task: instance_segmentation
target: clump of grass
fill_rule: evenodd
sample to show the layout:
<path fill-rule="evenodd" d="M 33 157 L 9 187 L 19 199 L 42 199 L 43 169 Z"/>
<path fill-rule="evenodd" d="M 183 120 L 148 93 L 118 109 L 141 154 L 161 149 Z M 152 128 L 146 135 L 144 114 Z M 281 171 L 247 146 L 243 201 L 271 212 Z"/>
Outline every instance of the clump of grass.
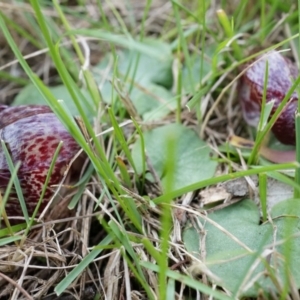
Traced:
<path fill-rule="evenodd" d="M 0 25 L 6 44 L 12 51 L 22 69 L 20 77 L 0 68 L 1 79 L 19 86 L 33 84 L 64 125 L 69 130 L 88 157 L 90 164 L 76 185 L 78 194 L 66 196 L 72 199 L 69 207 L 75 209 L 73 215 L 49 221 L 46 217 L 41 223 L 32 224 L 25 212 L 26 229 L 20 225 L 1 230 L 1 272 L 9 275 L 19 286 L 4 288 L 5 278 L 0 276 L 0 297 L 26 297 L 54 299 L 59 295 L 70 293 L 79 298 L 116 299 L 121 297 L 141 299 L 179 299 L 201 295 L 218 299 L 229 299 L 233 294 L 220 284 L 216 290 L 216 279 L 203 259 L 199 280 L 192 277 L 189 271 L 190 264 L 200 259 L 194 254 L 187 251 L 183 245 L 182 234 L 189 218 L 196 222 L 197 210 L 194 215 L 191 207 L 206 213 L 196 201 L 199 189 L 209 188 L 235 178 L 259 174 L 264 222 L 268 219 L 266 187 L 269 173 L 298 168 L 297 163 L 251 167 L 264 136 L 269 131 L 292 91 L 285 98 L 277 113 L 259 133 L 246 170 L 242 170 L 238 156 L 222 156 L 220 145 L 224 144 L 231 133 L 246 134 L 235 92 L 239 75 L 238 67 L 267 49 L 293 43 L 293 37 L 287 35 L 283 27 L 269 26 L 271 19 L 290 27 L 293 34 L 298 34 L 294 28 L 295 12 L 287 19 L 280 19 L 280 13 L 289 8 L 278 1 L 264 1 L 249 7 L 248 1 L 241 1 L 233 12 L 230 1 L 222 1 L 218 10 L 212 3 L 165 1 L 146 1 L 142 7 L 139 2 L 130 1 L 120 7 L 112 1 L 99 2 L 87 6 L 84 0 L 73 6 L 53 1 L 53 8 L 34 0 L 29 4 L 18 2 L 18 12 L 26 21 L 26 28 L 4 12 L 0 13 Z M 167 186 L 162 187 L 161 179 L 145 150 L 144 133 L 147 129 L 174 122 L 196 129 L 222 159 L 218 160 L 217 176 L 179 188 L 174 187 L 175 142 L 169 137 L 163 176 Z M 145 92 L 144 98 L 153 92 L 138 79 L 138 68 L 143 53 L 160 60 L 162 49 L 146 42 L 150 38 L 165 42 L 172 53 L 172 86 L 169 90 L 176 102 L 175 108 L 159 119 L 148 121 L 131 102 L 135 86 Z M 97 65 L 108 52 L 112 53 L 110 82 L 114 89 L 108 102 L 93 71 L 92 55 Z M 81 119 L 80 128 L 66 105 L 58 101 L 51 92 L 50 85 L 61 83 L 71 96 Z M 135 50 L 140 53 L 122 75 L 119 69 L 119 53 L 125 49 Z M 142 172 L 139 171 L 132 153 L 132 145 L 139 137 L 141 141 Z M 12 180 L 1 200 L 5 204 L 12 184 L 18 185 L 16 178 L 18 166 L 11 165 Z M 35 49 L 36 59 L 29 61 L 20 48 L 22 44 Z M 39 65 L 41 52 L 47 65 Z M 86 89 L 92 101 L 88 102 L 82 88 Z M 289 293 L 289 281 L 284 286 L 285 296 Z M 263 49 L 253 52 L 264 41 Z M 298 86 L 299 78 L 292 87 Z M 286 249 L 287 262 L 290 254 Z"/>

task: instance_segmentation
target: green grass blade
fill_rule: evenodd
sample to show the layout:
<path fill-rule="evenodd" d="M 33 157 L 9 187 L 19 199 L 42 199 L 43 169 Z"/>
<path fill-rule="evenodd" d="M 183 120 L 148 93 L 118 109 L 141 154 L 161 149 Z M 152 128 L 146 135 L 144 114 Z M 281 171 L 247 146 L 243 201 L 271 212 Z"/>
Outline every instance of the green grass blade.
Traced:
<path fill-rule="evenodd" d="M 263 218 L 263 222 L 265 222 L 267 219 L 267 175 L 264 173 L 260 173 L 258 179 L 259 177 L 259 195 L 261 206 Z"/>
<path fill-rule="evenodd" d="M 85 256 L 81 262 L 56 286 L 54 290 L 57 295 L 58 296 L 62 294 L 71 284 L 88 266 L 103 250 L 105 246 L 109 245 L 112 241 L 113 240 L 111 236 L 107 235 L 98 245 L 96 249 L 96 246 L 89 254 Z"/>
<path fill-rule="evenodd" d="M 169 202 L 170 200 L 183 195 L 183 194 L 211 185 L 241 177 L 268 172 L 283 170 L 294 169 L 298 167 L 298 163 L 287 163 L 285 164 L 281 164 L 259 167 L 247 170 L 219 176 L 189 185 L 185 187 L 165 194 L 153 199 L 154 204 L 158 204 L 164 202 Z"/>
<path fill-rule="evenodd" d="M 298 98 L 298 109 L 295 115 L 295 125 L 296 143 L 296 161 L 299 162 L 300 162 L 300 89 L 298 86 L 297 90 Z M 300 187 L 300 168 L 297 168 L 295 174 L 295 181 Z M 298 31 L 300 34 L 300 0 L 298 0 Z M 294 197 L 296 198 L 300 198 L 300 193 L 299 191 L 295 189 L 294 192 Z M 300 47 L 300 39 L 298 38 L 299 45 L 297 46 Z"/>
<path fill-rule="evenodd" d="M 193 279 L 191 276 L 184 275 L 175 271 L 167 270 L 166 275 L 170 278 L 172 279 L 180 282 L 205 294 L 205 295 L 209 295 L 215 298 L 215 299 L 224 300 L 231 300 L 232 298 L 220 292 L 221 291 L 214 290 L 208 286 L 202 283 L 198 280 Z M 150 262 L 140 261 L 140 264 L 144 267 L 153 271 L 158 272 L 159 272 L 159 268 L 158 266 L 151 263 Z"/>
<path fill-rule="evenodd" d="M 28 224 L 29 220 L 28 212 L 26 206 L 26 204 L 21 187 L 20 182 L 17 176 L 12 176 L 14 179 L 14 184 L 17 195 L 19 200 L 23 215 L 27 224 Z M 5 155 L 6 161 L 8 165 L 11 175 L 15 173 L 16 167 L 15 167 L 9 152 L 4 141 L 2 139 L 1 141 L 1 147 Z M 19 163 L 19 168 L 21 164 L 22 163 Z M 9 189 L 8 189 L 9 191 L 11 190 Z M 18 167 L 17 170 L 19 169 Z"/>
<path fill-rule="evenodd" d="M 21 240 L 23 238 L 20 236 L 10 236 L 12 237 L 2 238 L 0 240 L 0 247 L 10 244 L 17 241 Z"/>
<path fill-rule="evenodd" d="M 108 111 L 112 125 L 114 129 L 114 133 L 118 142 L 120 143 L 121 148 L 124 152 L 130 164 L 134 170 L 135 174 L 137 174 L 137 170 L 134 162 L 132 158 L 131 152 L 128 146 L 128 142 L 126 140 L 123 132 L 119 126 L 119 125 L 111 108 L 109 108 Z"/>

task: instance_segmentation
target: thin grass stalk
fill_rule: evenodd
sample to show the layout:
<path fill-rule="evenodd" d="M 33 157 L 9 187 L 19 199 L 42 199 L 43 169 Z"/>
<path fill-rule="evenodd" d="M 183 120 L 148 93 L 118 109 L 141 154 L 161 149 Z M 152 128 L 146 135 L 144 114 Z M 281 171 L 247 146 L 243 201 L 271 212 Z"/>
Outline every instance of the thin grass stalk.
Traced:
<path fill-rule="evenodd" d="M 298 99 L 298 110 L 296 113 L 295 117 L 295 121 L 296 141 L 296 161 L 299 162 L 300 162 L 300 112 L 300 103 Z M 300 169 L 298 166 L 295 171 L 295 181 L 299 187 L 300 185 Z M 295 189 L 294 190 L 294 197 L 296 198 L 300 198 L 300 194 L 299 190 Z M 300 94 L 298 91 L 299 95 L 300 97 Z"/>
<path fill-rule="evenodd" d="M 202 12 L 203 11 L 194 13 L 181 3 L 175 0 L 172 0 L 172 3 L 178 6 L 178 8 L 179 8 L 189 16 L 193 18 L 197 23 L 201 23 L 200 22 L 198 15 L 199 13 L 199 16 Z M 202 0 L 201 1 L 204 5 L 205 7 L 205 2 L 202 2 Z M 178 29 L 175 26 L 174 30 Z M 204 10 L 205 12 L 205 9 Z"/>
<path fill-rule="evenodd" d="M 147 0 L 145 8 L 143 12 L 143 15 L 141 23 L 140 40 L 142 42 L 145 36 L 145 23 L 151 7 L 152 1 L 153 0 Z"/>
<path fill-rule="evenodd" d="M 119 74 L 118 69 L 118 65 L 119 57 L 117 54 L 117 52 L 112 52 L 113 60 L 113 67 L 112 82 L 112 86 L 115 87 L 116 83 L 117 81 L 118 83 Z M 113 109 L 116 105 L 117 108 L 117 101 L 115 101 L 115 95 L 117 92 L 115 88 L 112 88 L 111 97 L 111 105 L 110 105 Z"/>
<path fill-rule="evenodd" d="M 108 5 L 114 15 L 114 16 L 117 20 L 119 24 L 120 25 L 123 32 L 128 38 L 131 38 L 131 35 L 127 28 L 127 27 L 119 12 L 110 0 L 106 1 L 105 1 Z"/>
<path fill-rule="evenodd" d="M 270 172 L 266 173 L 268 177 L 270 177 L 274 179 L 292 187 L 300 192 L 300 186 L 295 182 L 294 178 L 292 178 L 289 176 L 283 174 L 279 172 Z"/>
<path fill-rule="evenodd" d="M 233 298 L 218 290 L 214 290 L 209 286 L 201 282 L 200 280 L 196 279 L 189 275 L 185 275 L 179 272 L 170 270 L 167 270 L 166 274 L 168 278 L 170 278 L 180 282 L 180 283 L 190 287 L 201 292 L 205 295 L 209 295 L 214 298 L 212 299 L 225 300 L 232 300 Z M 150 262 L 146 261 L 140 261 L 140 264 L 144 267 L 148 269 L 158 273 L 159 271 L 159 266 Z"/>
<path fill-rule="evenodd" d="M 132 189 L 132 185 L 131 178 L 126 165 L 122 158 L 119 156 L 117 156 L 116 159 L 117 164 L 120 171 L 120 175 L 126 187 L 129 187 L 127 188 Z"/>
<path fill-rule="evenodd" d="M 168 261 L 169 247 L 169 241 L 170 235 L 172 228 L 172 210 L 170 205 L 167 203 L 161 206 L 161 217 L 160 240 L 160 257 L 158 262 L 159 268 L 158 280 L 159 288 L 159 299 L 163 300 L 167 300 L 167 295 L 166 291 L 167 281 Z M 167 159 L 166 163 L 164 167 L 167 175 L 166 180 L 166 192 L 170 191 L 174 189 L 174 175 L 175 171 L 174 166 L 175 154 L 177 150 L 176 147 L 176 143 L 173 137 L 169 136 L 167 143 Z M 173 201 L 170 198 L 169 201 Z"/>
<path fill-rule="evenodd" d="M 102 6 L 104 2 L 100 0 L 96 0 L 99 10 L 102 22 L 103 22 L 104 26 L 100 27 L 104 29 L 106 29 L 109 33 L 109 31 L 113 31 L 111 25 L 110 25 Z M 116 54 L 116 48 L 114 44 L 112 43 L 110 44 L 111 50 L 111 51 L 115 56 Z"/>
<path fill-rule="evenodd" d="M 259 181 L 259 196 L 262 212 L 263 222 L 267 221 L 267 175 L 264 173 L 262 173 L 258 175 Z"/>
<path fill-rule="evenodd" d="M 96 0 L 97 5 L 100 13 L 101 19 L 104 25 L 103 28 L 104 28 L 109 31 L 110 29 L 111 31 L 111 27 L 108 21 L 105 13 L 103 9 L 103 1 L 99 0 Z"/>
<path fill-rule="evenodd" d="M 156 204 L 170 201 L 170 200 L 192 191 L 193 191 L 215 184 L 229 180 L 242 177 L 258 174 L 266 172 L 295 169 L 300 166 L 297 162 L 288 163 L 273 165 L 264 166 L 246 170 L 224 175 L 219 176 L 205 180 L 192 184 L 171 192 L 166 193 L 152 200 Z"/>
<path fill-rule="evenodd" d="M 75 64 L 73 54 L 68 48 L 64 47 L 60 47 L 61 54 L 62 60 L 64 63 L 65 68 L 67 69 L 73 78 L 77 78 L 79 71 L 78 64 Z M 53 40 L 59 40 L 61 37 L 61 32 L 60 28 L 57 23 L 51 18 L 45 15 L 43 15 L 48 29 L 51 34 Z M 46 41 L 44 34 L 39 27 L 38 23 L 33 26 L 38 30 L 39 30 L 41 36 L 41 40 Z M 47 43 L 45 43 L 45 46 L 47 46 Z"/>
<path fill-rule="evenodd" d="M 140 182 L 141 184 L 140 189 L 142 190 L 144 189 L 146 173 L 146 158 L 145 147 L 145 143 L 143 133 L 139 125 L 136 120 L 132 118 L 132 120 L 136 129 L 136 130 L 139 135 L 141 147 L 142 166 L 142 169 Z M 139 177 L 135 178 L 138 179 L 138 178 Z"/>
<path fill-rule="evenodd" d="M 255 270 L 251 269 L 251 268 L 256 261 L 258 260 L 262 263 L 265 268 L 268 275 L 275 286 L 277 287 L 278 291 L 280 291 L 280 285 L 278 285 L 278 275 L 272 264 L 270 264 L 270 260 L 266 259 L 262 254 L 264 249 L 265 243 L 265 239 L 262 239 L 260 244 L 258 246 L 254 253 L 251 254 L 251 258 L 248 262 L 247 268 L 245 268 L 245 272 L 244 274 L 240 274 L 239 278 L 239 282 L 236 286 L 236 288 L 234 292 L 233 291 L 232 299 L 239 299 L 243 298 L 244 289 L 243 291 L 243 289 L 253 274 L 250 274 Z M 265 233 L 265 238 L 267 238 L 269 233 Z"/>
<path fill-rule="evenodd" d="M 176 119 L 177 123 L 181 123 L 181 111 L 182 93 L 182 65 L 180 60 L 180 56 L 181 52 L 179 47 L 178 46 L 177 57 L 177 61 L 178 63 L 176 64 L 177 70 L 177 78 L 176 82 L 177 82 L 176 92 L 177 102 L 176 115 Z"/>
<path fill-rule="evenodd" d="M 83 194 L 86 187 L 86 186 L 90 180 L 94 172 L 94 168 L 92 164 L 89 164 L 88 168 L 85 171 L 83 175 L 79 181 L 72 186 L 77 187 L 78 187 L 78 189 L 76 193 L 72 198 L 68 206 L 68 209 L 73 210 L 81 198 L 82 194 Z"/>
<path fill-rule="evenodd" d="M 84 257 L 80 263 L 59 283 L 57 285 L 54 290 L 57 296 L 61 295 L 71 284 L 85 269 L 105 248 L 105 246 L 109 245 L 113 240 L 112 236 L 111 235 L 107 235 L 90 253 Z"/>
<path fill-rule="evenodd" d="M 199 1 L 202 3 L 201 12 L 201 16 L 200 16 L 202 24 L 201 39 L 201 49 L 202 49 L 200 58 L 201 62 L 200 73 L 200 89 L 204 88 L 202 87 L 203 83 L 204 65 L 205 45 L 206 29 L 206 7 L 205 9 L 206 2 L 204 1 Z M 200 121 L 202 119 L 202 115 L 201 117 Z M 199 107 L 201 106 L 200 104 Z"/>
<path fill-rule="evenodd" d="M 15 177 L 14 178 L 14 185 L 17 196 L 18 197 L 22 212 L 24 217 L 27 224 L 29 223 L 29 218 L 25 200 L 23 194 L 20 183 L 20 181 L 17 176 Z M 1 147 L 4 153 L 5 157 L 10 173 L 11 174 L 15 173 L 14 172 L 15 168 L 13 161 L 4 141 L 4 140 L 1 139 Z"/>
<path fill-rule="evenodd" d="M 115 136 L 120 144 L 121 148 L 124 152 L 127 158 L 135 173 L 136 174 L 137 174 L 137 170 L 128 145 L 123 132 L 119 126 L 114 114 L 111 108 L 109 108 L 108 111 L 113 128 L 114 128 L 114 132 Z"/>
<path fill-rule="evenodd" d="M 248 0 L 241 0 L 243 1 L 239 1 L 239 3 L 236 8 L 234 13 L 235 23 L 238 29 L 239 28 L 240 28 L 245 20 L 245 11 L 247 8 Z"/>
<path fill-rule="evenodd" d="M 280 9 L 279 6 L 281 2 L 281 0 L 272 0 L 271 3 L 269 1 L 268 10 L 265 19 L 265 24 L 270 24 L 271 26 L 273 19 L 274 21 L 274 14 Z M 262 41 L 263 43 L 263 40 Z"/>
<path fill-rule="evenodd" d="M 221 9 L 220 8 L 217 12 L 217 15 L 220 23 L 227 37 L 230 39 L 234 38 L 233 22 L 234 21 L 230 22 L 227 15 L 225 11 Z M 234 53 L 235 56 L 237 60 L 241 60 L 243 56 L 242 52 L 236 40 L 233 40 L 232 42 L 232 46 Z"/>
<path fill-rule="evenodd" d="M 31 82 L 26 79 L 20 78 L 21 77 L 16 77 L 7 72 L 3 71 L 0 71 L 0 78 L 8 81 L 17 83 L 17 84 L 22 86 L 26 86 Z"/>
<path fill-rule="evenodd" d="M 299 164 L 300 160 L 300 89 L 298 86 L 297 90 L 298 96 L 298 106 L 297 111 L 295 115 L 295 124 L 296 142 L 296 160 Z M 295 179 L 296 183 L 300 186 L 300 169 L 299 166 L 296 170 L 295 175 Z M 298 0 L 298 31 L 300 35 L 300 0 Z M 296 198 L 300 198 L 300 193 L 298 190 L 294 189 L 294 197 Z M 299 48 L 300 46 L 300 38 L 298 39 L 299 43 Z"/>
<path fill-rule="evenodd" d="M 128 265 L 133 274 L 134 278 L 136 278 L 140 283 L 144 289 L 147 295 L 147 299 L 152 300 L 153 300 L 157 299 L 154 294 L 152 289 L 150 288 L 149 284 L 145 278 L 140 276 L 135 267 L 136 266 L 138 265 L 140 269 L 139 261 L 136 265 L 132 263 L 128 256 L 124 250 L 125 249 L 121 248 L 122 254 Z"/>
<path fill-rule="evenodd" d="M 154 299 L 150 288 L 148 284 L 142 269 L 139 263 L 139 258 L 134 249 L 130 240 L 130 235 L 123 229 L 119 228 L 115 222 L 111 221 L 108 224 L 115 236 L 119 241 L 121 246 L 119 247 L 121 251 L 122 255 L 126 260 L 128 264 L 129 267 L 146 292 L 148 296 L 149 299 Z M 134 263 L 130 260 L 133 259 Z M 126 252 L 123 250 L 126 249 Z"/>
<path fill-rule="evenodd" d="M 260 117 L 258 125 L 257 136 L 257 140 L 261 134 L 264 136 L 263 128 L 264 122 L 263 122 L 265 114 L 266 100 L 267 89 L 268 83 L 268 76 L 269 70 L 268 66 L 268 61 L 266 61 L 265 72 L 264 80 L 263 93 L 261 107 Z M 259 153 L 259 148 L 260 148 L 263 141 L 261 138 L 261 144 L 255 143 L 252 151 L 247 163 L 250 165 L 257 160 Z"/>
<path fill-rule="evenodd" d="M 19 236 L 15 235 L 16 236 L 5 237 L 7 238 L 1 238 L 0 241 L 0 247 L 11 244 L 11 243 L 15 242 L 15 244 L 17 244 L 16 242 L 20 240 L 23 237 Z M 11 235 L 15 234 L 12 231 Z"/>
<path fill-rule="evenodd" d="M 194 81 L 192 71 L 193 68 L 189 50 L 188 51 L 187 36 L 186 38 L 185 33 L 183 30 L 181 22 L 182 22 L 182 19 L 179 13 L 178 4 L 177 6 L 178 2 L 172 1 L 172 5 L 175 17 L 176 24 L 176 28 L 179 32 L 179 36 L 177 40 L 176 50 L 180 49 L 182 49 L 184 56 L 185 63 L 187 67 L 188 71 L 188 76 L 191 83 L 195 82 Z M 194 83 L 190 86 L 194 87 Z M 192 92 L 195 93 L 194 89 Z M 180 94 L 181 96 L 181 92 L 180 90 Z M 177 92 L 178 94 L 178 89 Z"/>
<path fill-rule="evenodd" d="M 289 100 L 292 94 L 298 86 L 300 83 L 300 77 L 299 75 L 292 85 L 290 89 L 280 104 L 277 108 L 275 112 L 268 123 L 265 127 L 261 134 L 258 136 L 255 142 L 254 148 L 253 149 L 254 153 L 257 153 L 259 148 L 261 145 L 265 136 L 271 129 L 280 115 L 285 106 Z"/>
<path fill-rule="evenodd" d="M 269 47 L 250 55 L 245 56 L 245 58 L 242 58 L 238 61 L 231 64 L 230 63 L 228 67 L 223 68 L 216 73 L 215 76 L 218 77 L 224 74 L 225 73 L 231 72 L 232 70 L 236 70 L 236 68 L 254 59 L 259 56 L 265 54 L 267 50 L 268 51 L 274 50 L 282 46 L 287 44 L 288 42 L 293 40 L 299 37 L 299 33 L 297 33 L 292 36 L 285 39 Z"/>
<path fill-rule="evenodd" d="M 160 247 L 161 251 L 160 252 L 160 256 L 158 262 L 159 269 L 158 280 L 159 288 L 158 286 L 159 292 L 159 299 L 163 300 L 167 300 L 166 295 L 167 297 L 166 291 L 167 279 L 168 263 L 169 243 L 169 239 L 171 231 L 172 226 L 171 207 L 168 205 L 163 205 L 161 206 L 162 214 L 161 220 L 160 241 L 161 245 Z"/>
<path fill-rule="evenodd" d="M 141 24 L 140 41 L 142 42 L 144 38 L 145 34 L 145 22 L 148 14 L 150 10 L 150 5 L 151 7 L 152 0 L 147 0 L 146 6 L 144 11 L 142 19 Z M 130 81 L 129 94 L 131 93 L 134 87 L 136 74 L 137 74 L 138 67 L 140 59 L 140 53 L 138 53 L 136 58 L 133 70 L 133 74 L 131 80 L 128 81 Z M 130 69 L 131 71 L 131 64 L 129 64 L 127 72 L 124 78 L 126 82 L 128 80 Z"/>
<path fill-rule="evenodd" d="M 85 82 L 94 102 L 94 103 L 96 110 L 101 102 L 100 92 L 94 79 L 94 78 L 88 68 L 90 66 L 84 66 L 85 63 L 85 57 L 84 57 L 75 37 L 73 35 L 69 35 L 73 46 L 80 61 L 80 62 L 83 66 L 81 70 L 83 73 L 85 80 Z M 71 31 L 72 29 L 67 20 L 57 0 L 53 0 L 53 3 L 61 19 L 63 24 L 67 31 Z"/>
<path fill-rule="evenodd" d="M 128 64 L 128 68 L 124 77 L 124 80 L 130 82 L 130 84 L 128 92 L 130 94 L 132 91 L 134 87 L 135 82 L 135 78 L 137 73 L 138 68 L 140 59 L 140 53 L 138 53 L 136 58 L 135 61 L 131 78 L 131 80 L 129 80 L 130 71 L 132 70 L 131 65 L 131 63 Z M 144 31 L 145 29 L 144 24 L 147 14 L 146 16 L 146 11 L 150 12 L 149 11 L 150 7 L 149 5 L 149 1 L 148 1 L 147 2 L 146 9 L 144 12 L 141 26 L 142 24 L 140 35 L 140 41 L 142 42 L 144 38 Z M 150 1 L 151 3 L 152 1 L 150 0 Z"/>
<path fill-rule="evenodd" d="M 17 179 L 17 174 L 21 164 L 20 162 L 17 162 L 15 166 L 12 170 L 10 179 L 7 186 L 5 190 L 5 192 L 3 198 L 0 192 L 0 222 L 3 218 L 4 220 L 4 221 L 11 236 L 12 234 L 13 236 L 13 231 L 11 228 L 7 215 L 5 211 L 5 207 L 7 202 L 9 198 L 9 195 L 15 182 Z M 0 224 L 1 226 L 1 221 Z"/>
<path fill-rule="evenodd" d="M 176 299 L 176 294 L 175 290 L 176 292 L 175 285 L 175 280 L 171 278 L 168 278 L 168 282 L 167 286 L 166 297 L 168 299 Z"/>
<path fill-rule="evenodd" d="M 261 6 L 260 23 L 260 29 L 261 27 L 260 34 L 260 38 L 261 42 L 264 42 L 265 36 L 266 19 L 265 4 L 265 0 L 262 0 L 261 2 Z"/>
<path fill-rule="evenodd" d="M 144 246 L 147 251 L 156 262 L 157 264 L 160 260 L 161 253 L 153 246 L 153 245 L 151 241 L 147 238 L 142 238 L 141 242 L 142 242 Z"/>
<path fill-rule="evenodd" d="M 33 45 L 39 49 L 42 49 L 43 47 L 43 46 L 37 39 L 33 37 L 25 30 L 15 22 L 9 18 L 2 12 L 0 10 L 0 13 L 2 17 L 8 25 L 23 37 L 27 40 Z"/>

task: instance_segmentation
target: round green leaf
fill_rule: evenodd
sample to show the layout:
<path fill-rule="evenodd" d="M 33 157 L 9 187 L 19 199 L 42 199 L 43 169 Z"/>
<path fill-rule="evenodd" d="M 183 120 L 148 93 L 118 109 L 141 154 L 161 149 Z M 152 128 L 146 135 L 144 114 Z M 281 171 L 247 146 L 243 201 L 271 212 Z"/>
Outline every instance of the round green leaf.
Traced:
<path fill-rule="evenodd" d="M 286 284 L 288 291 L 290 282 L 295 283 L 295 288 L 300 289 L 300 258 L 299 254 L 300 244 L 299 230 L 300 226 L 300 209 L 299 200 L 289 200 L 281 202 L 273 207 L 270 214 L 274 219 L 270 222 L 259 224 L 259 210 L 252 200 L 245 200 L 215 212 L 207 216 L 228 232 L 222 230 L 213 224 L 200 218 L 199 219 L 207 233 L 205 240 L 205 263 L 212 273 L 221 280 L 217 283 L 232 293 L 233 299 L 239 299 L 244 296 L 257 296 L 263 291 L 267 296 L 270 292 L 274 294 L 279 293 L 277 285 L 272 278 L 274 278 L 282 284 Z M 183 237 L 185 245 L 188 251 L 197 257 L 201 258 L 200 252 L 202 240 L 198 230 L 189 224 L 184 231 Z M 250 252 L 241 245 L 235 241 L 233 237 L 249 248 Z M 264 256 L 265 251 L 269 251 L 268 255 Z"/>
<path fill-rule="evenodd" d="M 172 178 L 172 189 L 178 189 L 187 185 L 213 177 L 215 173 L 217 162 L 211 159 L 210 155 L 211 151 L 208 145 L 198 137 L 194 131 L 180 124 L 172 124 L 160 127 L 144 133 L 145 149 L 150 161 L 161 180 L 162 186 L 166 189 L 169 183 L 170 177 Z M 142 168 L 141 144 L 139 138 L 134 145 L 132 151 L 132 155 L 137 169 L 141 174 Z M 172 157 L 171 166 L 168 165 L 169 157 Z"/>

